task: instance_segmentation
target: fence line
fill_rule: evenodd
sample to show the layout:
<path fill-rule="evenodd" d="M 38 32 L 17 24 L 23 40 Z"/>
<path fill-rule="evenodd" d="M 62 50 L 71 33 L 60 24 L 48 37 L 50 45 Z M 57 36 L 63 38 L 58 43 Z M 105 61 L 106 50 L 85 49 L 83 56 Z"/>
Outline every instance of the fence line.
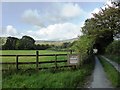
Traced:
<path fill-rule="evenodd" d="M 5 57 L 16 57 L 16 62 L 0 62 L 0 64 L 16 64 L 16 69 L 19 70 L 19 64 L 36 64 L 36 69 L 42 69 L 40 68 L 39 68 L 39 64 L 52 63 L 56 64 L 55 65 L 55 67 L 50 67 L 53 68 L 57 69 L 58 68 L 57 63 L 66 62 L 68 61 L 66 60 L 57 60 L 57 56 L 67 56 L 67 54 L 47 54 L 39 55 L 39 53 L 40 52 L 36 51 L 36 55 L 1 55 L 0 56 Z M 19 62 L 19 57 L 23 57 L 26 56 L 24 57 L 30 56 L 35 57 L 36 56 L 36 62 Z M 55 56 L 55 60 L 53 61 L 43 61 L 39 62 L 39 56 Z M 59 66 L 59 68 L 64 67 L 70 67 L 74 65 L 65 65 L 63 66 Z M 43 67 L 45 68 L 41 68 L 43 69 L 47 69 L 49 67 Z M 72 53 L 71 51 L 70 54 Z"/>

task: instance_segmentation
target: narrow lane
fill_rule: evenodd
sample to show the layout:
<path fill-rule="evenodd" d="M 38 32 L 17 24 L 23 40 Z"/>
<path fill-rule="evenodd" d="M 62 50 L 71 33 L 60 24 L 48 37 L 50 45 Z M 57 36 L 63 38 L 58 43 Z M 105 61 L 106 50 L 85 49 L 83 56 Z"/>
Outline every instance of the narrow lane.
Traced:
<path fill-rule="evenodd" d="M 100 62 L 96 56 L 95 59 L 95 67 L 92 78 L 92 82 L 89 84 L 88 88 L 112 88 L 111 82 L 107 79 L 106 75 L 102 66 Z"/>
<path fill-rule="evenodd" d="M 100 56 L 103 58 L 107 61 L 112 64 L 117 71 L 120 72 L 120 65 L 117 63 L 109 59 L 104 56 Z"/>

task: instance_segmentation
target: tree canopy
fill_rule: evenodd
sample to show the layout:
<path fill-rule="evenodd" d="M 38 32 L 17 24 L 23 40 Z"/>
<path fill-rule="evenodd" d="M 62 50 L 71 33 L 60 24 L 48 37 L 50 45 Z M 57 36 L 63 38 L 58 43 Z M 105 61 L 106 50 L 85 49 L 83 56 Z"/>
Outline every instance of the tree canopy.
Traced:
<path fill-rule="evenodd" d="M 94 48 L 97 48 L 99 52 L 99 53 L 103 53 L 105 51 L 105 47 L 110 44 L 113 40 L 114 37 L 118 37 L 120 34 L 120 6 L 119 8 L 120 3 L 119 5 L 120 2 L 114 3 L 116 2 L 112 3 L 115 5 L 112 7 L 108 6 L 108 8 L 102 9 L 101 7 L 101 11 L 100 9 L 99 13 L 96 14 L 95 12 L 93 15 L 95 17 L 86 20 L 84 26 L 82 27 L 82 31 L 84 35 L 91 35 L 95 37 L 95 41 Z"/>
<path fill-rule="evenodd" d="M 34 45 L 35 41 L 32 37 L 28 36 L 24 36 L 20 39 L 13 37 L 8 37 L 6 42 L 2 47 L 2 49 L 11 50 L 20 49 L 24 50 L 22 49 L 34 49 L 35 43 Z"/>
<path fill-rule="evenodd" d="M 22 39 L 19 40 L 18 45 L 17 44 L 18 49 L 25 49 L 29 50 L 30 49 L 34 49 L 35 47 L 34 43 L 35 45 L 35 41 L 32 37 L 28 36 L 23 36 Z"/>
<path fill-rule="evenodd" d="M 19 39 L 14 37 L 7 37 L 7 40 L 4 46 L 3 44 L 3 48 L 2 46 L 3 49 L 12 50 L 16 49 L 16 44 Z"/>

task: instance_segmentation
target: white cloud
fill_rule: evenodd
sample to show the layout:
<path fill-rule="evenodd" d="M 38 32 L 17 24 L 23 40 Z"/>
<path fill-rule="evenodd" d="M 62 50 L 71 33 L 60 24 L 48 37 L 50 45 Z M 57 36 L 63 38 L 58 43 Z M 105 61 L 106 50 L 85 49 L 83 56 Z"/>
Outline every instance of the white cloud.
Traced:
<path fill-rule="evenodd" d="M 8 25 L 6 28 L 6 34 L 9 35 L 16 35 L 17 33 L 16 29 L 11 25 Z"/>
<path fill-rule="evenodd" d="M 97 14 L 98 14 L 100 10 L 99 8 L 95 8 L 93 11 L 88 14 L 88 18 L 93 18 L 94 16 L 92 15 L 96 13 Z"/>
<path fill-rule="evenodd" d="M 34 25 L 39 25 L 37 26 L 41 25 L 40 26 L 42 25 L 43 26 L 41 19 L 40 21 L 40 16 L 38 12 L 38 10 L 32 10 L 31 9 L 24 11 L 24 12 L 22 16 L 22 21 L 26 23 L 28 23 Z"/>
<path fill-rule="evenodd" d="M 47 26 L 51 24 L 62 23 L 70 21 L 72 21 L 72 20 L 77 18 L 81 16 L 80 15 L 82 16 L 82 14 L 86 13 L 80 8 L 78 4 L 68 3 L 61 3 L 63 4 L 59 3 L 54 4 L 56 5 L 52 4 L 50 4 L 48 9 L 47 7 L 45 10 L 34 10 L 28 9 L 30 10 L 25 10 L 22 16 L 22 21 L 24 21 L 26 23 L 34 25 L 40 26 L 42 27 Z M 51 9 L 55 8 L 54 9 L 54 10 Z"/>
<path fill-rule="evenodd" d="M 72 3 L 68 3 L 70 4 L 65 4 L 61 11 L 62 16 L 69 17 L 74 17 L 79 16 L 82 10 L 80 8 L 77 4 L 73 5 Z"/>
<path fill-rule="evenodd" d="M 61 24 L 62 23 L 58 24 L 50 25 L 48 27 L 39 29 L 40 30 L 34 31 L 30 30 L 25 33 L 31 36 L 36 39 L 47 40 L 63 40 L 67 39 L 76 38 L 77 36 L 82 34 L 80 31 L 80 25 L 76 25 L 71 23 L 65 23 Z"/>
<path fill-rule="evenodd" d="M 3 28 L 3 26 L 0 30 L 0 33 L 1 31 L 0 35 L 4 37 L 13 36 L 18 36 L 18 33 L 15 27 L 11 25 L 7 25 L 7 26 Z"/>

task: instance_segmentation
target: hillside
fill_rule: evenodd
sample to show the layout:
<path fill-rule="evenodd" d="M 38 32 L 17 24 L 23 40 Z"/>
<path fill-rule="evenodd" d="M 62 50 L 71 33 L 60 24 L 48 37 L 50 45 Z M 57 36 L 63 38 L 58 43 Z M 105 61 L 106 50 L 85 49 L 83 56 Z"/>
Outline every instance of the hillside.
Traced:
<path fill-rule="evenodd" d="M 78 40 L 78 38 L 74 38 L 72 39 L 64 40 L 54 41 L 50 41 L 40 40 L 36 40 L 35 44 L 43 44 L 56 45 L 60 45 L 66 42 L 72 42 L 76 40 Z"/>

